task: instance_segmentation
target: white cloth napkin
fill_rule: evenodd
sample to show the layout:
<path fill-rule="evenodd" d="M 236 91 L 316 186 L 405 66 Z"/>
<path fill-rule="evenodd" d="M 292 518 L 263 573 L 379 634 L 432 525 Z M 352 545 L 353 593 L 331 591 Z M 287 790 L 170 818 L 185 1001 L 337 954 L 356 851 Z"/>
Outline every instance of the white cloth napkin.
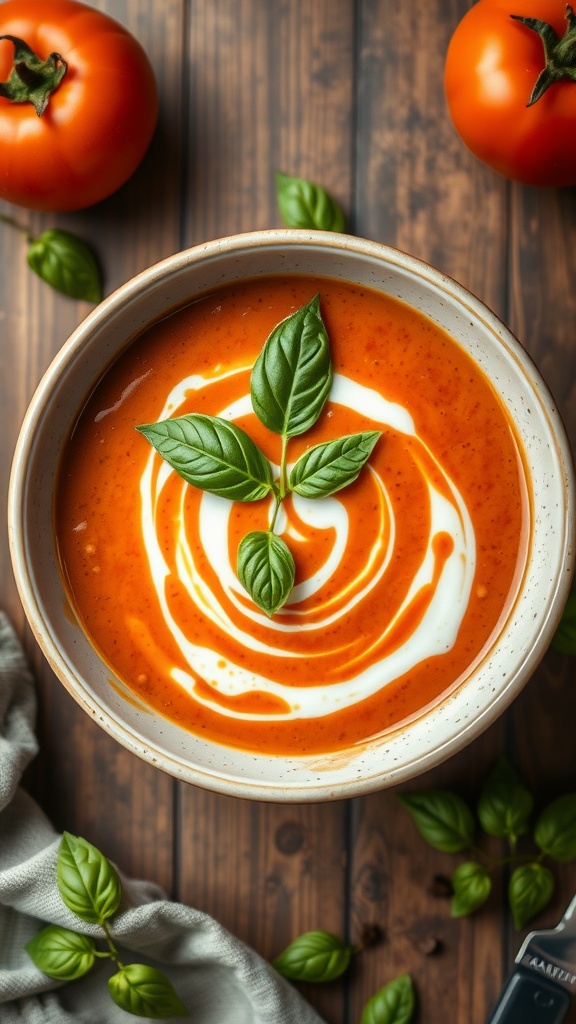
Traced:
<path fill-rule="evenodd" d="M 115 1005 L 108 994 L 107 978 L 116 968 L 101 960 L 84 979 L 62 984 L 50 980 L 36 968 L 23 947 L 41 927 L 49 922 L 97 937 L 100 929 L 79 921 L 64 905 L 56 884 L 56 862 L 60 838 L 33 799 L 19 786 L 21 773 L 37 751 L 34 729 L 35 698 L 33 683 L 16 636 L 5 616 L 0 612 L 0 1023 L 7 1024 L 127 1024 L 145 1019 L 128 1014 Z M 190 1012 L 193 1024 L 322 1024 L 321 1019 L 307 1002 L 256 953 L 204 913 L 168 900 L 162 891 L 153 884 L 123 878 L 123 900 L 119 911 L 112 920 L 112 933 L 118 948 L 125 951 L 126 961 L 152 963 L 168 976 Z"/>

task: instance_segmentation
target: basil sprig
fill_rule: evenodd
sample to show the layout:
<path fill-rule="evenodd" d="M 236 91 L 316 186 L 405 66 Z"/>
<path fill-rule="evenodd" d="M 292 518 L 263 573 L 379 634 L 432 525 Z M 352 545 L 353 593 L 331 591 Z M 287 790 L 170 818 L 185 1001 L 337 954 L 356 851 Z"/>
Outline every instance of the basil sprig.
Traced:
<path fill-rule="evenodd" d="M 252 369 L 250 380 L 251 403 L 256 416 L 271 431 L 281 437 L 280 474 L 275 480 L 270 462 L 248 435 L 233 423 L 222 418 L 195 413 L 137 427 L 170 466 L 189 484 L 232 501 L 256 501 L 270 496 L 274 501 L 269 530 L 252 532 L 240 541 L 237 557 L 237 571 L 240 581 L 256 605 L 271 617 L 285 604 L 293 588 L 296 568 L 289 546 L 273 531 L 281 504 L 291 491 L 309 499 L 326 497 L 351 484 L 358 476 L 381 435 L 381 431 L 367 431 L 345 436 L 310 448 L 298 459 L 288 475 L 288 441 L 312 428 L 321 415 L 331 390 L 333 375 L 328 336 L 320 311 L 320 299 L 317 294 L 304 306 L 286 318 L 272 330 Z"/>
<path fill-rule="evenodd" d="M 70 232 L 55 228 L 47 229 L 36 239 L 28 229 L 11 217 L 0 213 L 0 221 L 21 233 L 28 243 L 27 258 L 28 265 L 35 273 L 53 288 L 70 297 L 96 303 L 102 300 L 102 273 L 94 252 L 86 242 Z"/>
<path fill-rule="evenodd" d="M 109 922 L 119 908 L 122 896 L 121 882 L 116 870 L 98 849 L 84 839 L 64 832 L 59 848 L 57 867 L 57 883 L 63 902 L 81 921 L 101 926 L 107 949 L 100 950 L 95 939 L 56 925 L 50 925 L 40 930 L 27 945 L 26 949 L 36 967 L 50 977 L 63 981 L 71 981 L 88 974 L 98 957 L 116 962 L 118 970 L 109 980 L 108 985 L 110 994 L 115 1003 L 127 1012 L 138 1016 L 157 1019 L 188 1015 L 187 1009 L 175 991 L 169 979 L 155 968 L 148 965 L 122 963 L 113 940 Z"/>
<path fill-rule="evenodd" d="M 398 798 L 411 815 L 421 835 L 434 848 L 446 852 L 474 851 L 475 859 L 466 861 L 457 867 L 452 876 L 451 913 L 457 917 L 472 913 L 486 902 L 492 889 L 492 877 L 496 869 L 507 863 L 512 869 L 508 890 L 508 900 L 515 926 L 518 930 L 548 905 L 553 895 L 555 883 L 553 872 L 543 861 L 547 858 L 557 862 L 576 860 L 576 793 L 568 793 L 555 799 L 541 810 L 532 828 L 532 838 L 537 850 L 533 853 L 516 853 L 517 839 L 530 831 L 534 798 L 508 760 L 502 756 L 492 768 L 483 785 L 476 806 L 478 822 L 484 834 L 506 841 L 509 851 L 507 856 L 496 858 L 474 845 L 476 822 L 473 812 L 460 795 L 449 790 L 432 790 L 398 794 Z"/>
<path fill-rule="evenodd" d="M 324 188 L 308 180 L 276 172 L 276 188 L 278 205 L 283 223 L 288 227 L 342 232 L 345 227 L 344 215 L 340 207 Z"/>

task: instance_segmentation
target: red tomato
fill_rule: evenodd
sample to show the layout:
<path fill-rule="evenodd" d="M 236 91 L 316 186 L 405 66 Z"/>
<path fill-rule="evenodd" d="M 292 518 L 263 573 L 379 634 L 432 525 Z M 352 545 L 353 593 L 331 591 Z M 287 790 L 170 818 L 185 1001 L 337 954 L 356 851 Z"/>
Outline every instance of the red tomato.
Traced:
<path fill-rule="evenodd" d="M 568 53 L 569 46 L 576 47 L 576 18 L 562 0 L 479 0 L 468 12 L 457 27 L 449 45 L 445 69 L 445 87 L 449 110 L 456 129 L 465 143 L 476 156 L 507 177 L 532 185 L 563 186 L 576 184 L 576 81 L 568 77 L 553 81 L 540 97 L 528 106 L 533 88 L 546 64 L 543 40 L 534 29 L 514 19 L 511 15 L 536 19 L 549 25 L 560 43 L 554 55 L 556 62 L 568 66 L 567 75 L 576 75 L 575 58 Z"/>
<path fill-rule="evenodd" d="M 35 210 L 68 211 L 91 206 L 117 190 L 135 171 L 151 140 L 157 119 L 158 101 L 154 72 L 142 47 L 120 24 L 95 9 L 74 0 L 8 0 L 0 5 L 0 36 L 11 36 L 24 41 L 37 57 L 46 62 L 52 53 L 55 66 L 61 69 L 60 58 L 67 64 L 64 76 L 49 97 L 45 110 L 40 117 L 30 102 L 13 102 L 3 94 L 14 65 L 15 44 L 7 39 L 0 41 L 0 80 L 4 83 L 0 97 L 0 198 Z M 24 77 L 34 82 L 34 74 L 24 70 Z"/>

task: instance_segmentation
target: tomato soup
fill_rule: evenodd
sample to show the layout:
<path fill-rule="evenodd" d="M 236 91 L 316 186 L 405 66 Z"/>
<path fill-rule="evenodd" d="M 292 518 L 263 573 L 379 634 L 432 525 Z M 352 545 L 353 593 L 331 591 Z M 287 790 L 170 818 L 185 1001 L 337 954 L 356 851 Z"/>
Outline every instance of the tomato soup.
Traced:
<path fill-rule="evenodd" d="M 221 287 L 153 325 L 131 343 L 98 383 L 78 417 L 62 458 L 55 504 L 56 531 L 63 573 L 77 620 L 115 675 L 156 713 L 219 743 L 256 752 L 291 754 L 323 753 L 356 745 L 407 721 L 457 687 L 486 652 L 509 613 L 525 564 L 529 518 L 528 491 L 521 453 L 505 409 L 484 374 L 455 340 L 412 308 L 369 289 L 334 280 L 276 275 Z M 250 402 L 250 372 L 271 330 L 317 294 L 330 341 L 334 378 L 328 401 L 312 429 L 288 442 L 288 460 L 291 465 L 312 445 L 364 430 L 383 432 L 356 482 L 331 496 L 312 500 L 291 493 L 283 502 L 274 530 L 288 543 L 296 564 L 295 585 L 285 604 L 271 618 L 257 607 L 239 582 L 235 569 L 238 544 L 251 531 L 268 529 L 273 499 L 235 503 L 186 484 L 149 444 L 135 426 L 196 412 L 231 420 L 248 433 L 276 468 L 281 462 L 281 438 L 258 421 Z"/>

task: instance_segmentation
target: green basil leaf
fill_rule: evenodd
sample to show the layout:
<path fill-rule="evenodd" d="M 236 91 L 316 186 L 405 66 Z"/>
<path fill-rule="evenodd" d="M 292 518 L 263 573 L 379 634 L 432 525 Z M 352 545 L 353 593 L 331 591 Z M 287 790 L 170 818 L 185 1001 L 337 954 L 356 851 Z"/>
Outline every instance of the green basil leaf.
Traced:
<path fill-rule="evenodd" d="M 430 790 L 428 791 L 397 794 L 398 798 L 411 815 L 421 835 L 434 848 L 447 852 L 460 852 L 470 847 L 473 840 L 475 825 L 472 813 L 462 798 L 453 792 L 445 790 Z"/>
<path fill-rule="evenodd" d="M 285 977 L 292 980 L 307 982 L 328 982 L 342 975 L 348 967 L 356 949 L 327 931 L 310 931 L 298 937 L 272 962 L 272 966 Z"/>
<path fill-rule="evenodd" d="M 92 938 L 55 925 L 49 925 L 38 932 L 25 948 L 37 968 L 50 977 L 66 981 L 70 981 L 81 977 L 87 973 L 93 965 L 95 957 L 95 944 Z"/>
<path fill-rule="evenodd" d="M 282 221 L 287 227 L 298 228 L 309 228 L 330 231 L 342 232 L 346 224 L 342 210 L 332 197 L 320 186 L 307 180 L 277 172 L 276 177 L 277 198 Z"/>
<path fill-rule="evenodd" d="M 560 622 L 552 639 L 551 645 L 562 654 L 572 655 L 576 655 L 576 592 L 570 595 L 565 606 Z"/>
<path fill-rule="evenodd" d="M 270 334 L 253 368 L 251 376 L 251 398 L 254 411 L 263 424 L 272 431 L 287 438 L 303 433 L 316 422 L 329 395 L 333 378 L 328 336 L 320 313 L 319 298 L 317 294 L 309 303 L 281 322 Z"/>
<path fill-rule="evenodd" d="M 32 270 L 52 287 L 70 297 L 97 303 L 102 300 L 102 277 L 99 265 L 92 250 L 83 240 L 68 232 L 58 229 L 49 229 L 42 233 L 30 246 L 27 253 L 27 261 Z"/>
<path fill-rule="evenodd" d="M 270 617 L 284 604 L 294 585 L 295 567 L 293 556 L 284 541 L 273 532 L 255 531 L 244 537 L 239 546 L 237 560 L 237 571 L 240 581 L 255 602 Z"/>
<path fill-rule="evenodd" d="M 272 469 L 268 460 L 248 435 L 233 423 L 223 419 L 202 414 L 191 414 L 136 427 L 157 450 L 169 465 L 187 482 L 210 493 L 236 501 L 254 501 L 265 497 L 272 489 Z"/>
<path fill-rule="evenodd" d="M 528 922 L 533 917 L 548 905 L 552 897 L 554 889 L 554 878 L 552 872 L 546 867 L 537 863 L 531 863 L 516 868 L 511 875 L 508 892 L 515 928 L 520 931 Z"/>
<path fill-rule="evenodd" d="M 483 830 L 489 835 L 500 838 L 507 838 L 514 847 L 518 838 L 527 832 L 533 805 L 533 796 L 523 784 L 518 774 L 505 757 L 501 757 L 489 775 L 482 789 L 477 807 L 478 817 Z"/>
<path fill-rule="evenodd" d="M 412 980 L 409 974 L 404 974 L 390 982 L 378 991 L 365 1006 L 359 1024 L 409 1024 L 413 1017 L 415 1010 L 415 994 Z"/>
<path fill-rule="evenodd" d="M 120 1008 L 134 1015 L 154 1019 L 189 1016 L 189 1012 L 177 994 L 168 978 L 162 973 L 151 966 L 136 964 L 130 964 L 125 966 L 108 980 L 108 986 L 111 997 Z"/>
<path fill-rule="evenodd" d="M 83 921 L 100 924 L 115 913 L 120 903 L 122 892 L 120 879 L 114 867 L 93 845 L 83 839 L 64 832 L 59 848 L 57 868 L 57 881 L 61 896 L 67 907 Z"/>
<path fill-rule="evenodd" d="M 352 483 L 358 476 L 381 435 L 381 431 L 368 431 L 342 437 L 330 442 L 319 444 L 306 451 L 295 464 L 290 474 L 289 485 L 291 490 L 306 498 L 316 498 L 328 496 Z"/>
<path fill-rule="evenodd" d="M 576 856 L 576 793 L 569 793 L 556 799 L 543 810 L 536 821 L 534 839 L 541 850 L 557 861 L 563 862 L 573 860 Z"/>
<path fill-rule="evenodd" d="M 451 901 L 451 910 L 452 916 L 457 917 L 469 915 L 479 908 L 487 899 L 490 893 L 492 885 L 487 869 L 481 864 L 470 861 L 460 865 L 453 874 L 452 879 L 453 895 Z"/>

